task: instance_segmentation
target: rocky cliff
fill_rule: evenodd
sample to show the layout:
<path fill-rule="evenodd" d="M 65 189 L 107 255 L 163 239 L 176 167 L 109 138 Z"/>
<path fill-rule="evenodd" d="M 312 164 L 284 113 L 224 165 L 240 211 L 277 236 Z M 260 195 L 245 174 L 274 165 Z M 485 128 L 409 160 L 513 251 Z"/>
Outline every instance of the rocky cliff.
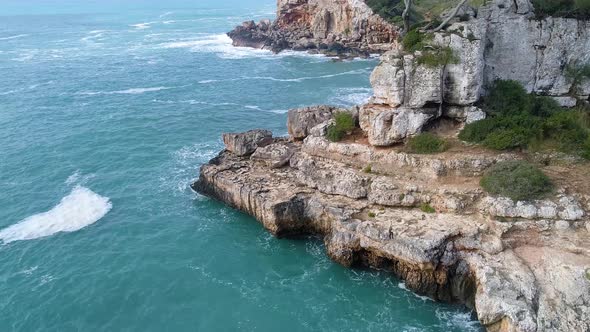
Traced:
<path fill-rule="evenodd" d="M 311 50 L 336 55 L 342 54 L 361 55 L 368 55 L 372 53 L 381 53 L 391 49 L 396 42 L 398 35 L 398 28 L 377 15 L 361 0 L 277 0 L 277 16 L 275 21 L 263 20 L 258 23 L 248 21 L 237 27 L 228 34 L 233 40 L 234 46 L 244 46 L 268 49 L 279 52 L 285 49 L 304 50 Z"/>
<path fill-rule="evenodd" d="M 325 123 L 330 121 L 329 113 L 343 110 L 323 106 L 289 111 L 290 138 L 271 138 L 270 132 L 260 131 L 225 135 L 226 150 L 201 169 L 200 179 L 192 186 L 196 191 L 220 200 L 257 218 L 269 231 L 278 236 L 318 234 L 323 236 L 330 258 L 346 266 L 367 266 L 389 271 L 405 281 L 408 288 L 437 300 L 462 302 L 475 310 L 480 321 L 491 331 L 590 331 L 590 222 L 588 218 L 590 195 L 585 177 L 590 173 L 588 166 L 549 165 L 545 169 L 559 186 L 558 194 L 550 199 L 528 202 L 515 202 L 507 198 L 487 196 L 479 187 L 478 178 L 484 170 L 498 161 L 523 158 L 517 154 L 496 154 L 471 148 L 456 149 L 434 156 L 412 155 L 397 149 L 382 149 L 373 147 L 362 140 L 337 143 L 330 142 L 324 137 Z"/>
<path fill-rule="evenodd" d="M 480 8 L 471 19 L 463 21 L 457 19 L 449 27 L 433 36 L 433 44 L 450 48 L 457 59 L 456 63 L 452 63 L 430 66 L 418 64 L 417 58 L 421 55 L 421 51 L 411 52 L 395 49 L 383 55 L 380 63 L 371 76 L 374 93 L 371 104 L 363 107 L 361 123 L 368 133 L 370 142 L 375 145 L 386 146 L 401 142 L 407 137 L 421 131 L 424 126 L 443 116 L 469 122 L 476 121 L 486 116 L 478 107 L 481 97 L 497 79 L 518 81 L 530 92 L 554 97 L 562 106 L 571 107 L 580 102 L 589 102 L 590 80 L 583 81 L 579 86 L 573 87 L 573 82 L 567 75 L 568 66 L 590 63 L 590 21 L 562 18 L 536 19 L 529 0 L 495 0 Z"/>
<path fill-rule="evenodd" d="M 257 218 L 273 235 L 322 234 L 329 256 L 345 266 L 366 266 L 386 270 L 404 280 L 410 289 L 442 301 L 458 301 L 474 309 L 487 331 L 590 331 L 590 165 L 555 154 L 498 153 L 460 142 L 455 135 L 462 124 L 484 119 L 487 114 L 478 107 L 482 97 L 495 79 L 519 80 L 530 92 L 556 97 L 564 106 L 587 102 L 590 89 L 588 81 L 574 89 L 564 70 L 570 63 L 590 61 L 590 29 L 587 22 L 561 18 L 535 19 L 529 0 L 494 0 L 478 10 L 466 10 L 470 19 L 455 20 L 444 31 L 433 34 L 432 44 L 450 48 L 458 60 L 447 64 L 427 65 L 418 61 L 424 51 L 406 52 L 393 42 L 370 77 L 375 92 L 369 103 L 346 110 L 325 105 L 288 111 L 288 138 L 273 138 L 270 132 L 262 130 L 223 135 L 226 150 L 201 168 L 199 180 L 192 185 L 196 191 L 220 200 Z M 276 22 L 249 23 L 234 31 L 234 43 L 261 47 L 298 48 L 294 41 L 316 45 L 329 41 L 359 50 L 387 49 L 386 41 L 395 39 L 396 29 L 376 28 L 382 20 L 374 16 L 361 1 L 280 0 Z M 538 162 L 555 185 L 555 192 L 545 199 L 522 201 L 486 194 L 478 184 L 482 173 L 498 162 L 522 159 Z M 426 129 L 445 135 L 452 144 L 449 151 L 434 155 L 410 154 L 400 142 Z M 330 142 L 326 137 L 336 113 L 349 112 L 357 126 L 343 142 Z M 306 34 L 302 37 L 274 38 L 286 31 Z M 359 31 L 351 40 L 336 37 Z"/>

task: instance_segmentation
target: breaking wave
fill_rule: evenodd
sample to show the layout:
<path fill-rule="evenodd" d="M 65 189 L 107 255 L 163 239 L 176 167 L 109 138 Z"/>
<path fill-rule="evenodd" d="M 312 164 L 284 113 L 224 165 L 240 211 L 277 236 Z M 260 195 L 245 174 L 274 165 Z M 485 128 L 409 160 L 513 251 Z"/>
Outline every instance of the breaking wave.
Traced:
<path fill-rule="evenodd" d="M 323 55 L 315 54 L 311 54 L 304 52 L 287 51 L 276 54 L 268 50 L 257 49 L 245 47 L 233 47 L 231 38 L 224 34 L 216 34 L 205 36 L 190 40 L 167 42 L 159 45 L 158 48 L 171 49 L 188 49 L 192 52 L 199 53 L 214 53 L 219 57 L 225 59 L 263 58 L 273 59 L 277 59 L 289 56 L 306 57 L 313 57 L 325 61 L 330 60 Z"/>
<path fill-rule="evenodd" d="M 20 35 L 16 35 L 7 37 L 0 37 L 0 40 L 10 40 L 14 39 L 21 38 L 29 36 L 28 34 L 18 34 Z"/>
<path fill-rule="evenodd" d="M 90 91 L 80 92 L 77 94 L 82 95 L 103 95 L 124 94 L 130 94 L 134 95 L 141 94 L 149 92 L 155 92 L 165 90 L 174 89 L 171 87 L 154 87 L 150 88 L 132 88 L 124 90 L 112 91 Z"/>
<path fill-rule="evenodd" d="M 98 195 L 86 187 L 77 186 L 54 207 L 51 210 L 31 216 L 14 225 L 8 227 L 0 231 L 0 240 L 6 244 L 16 241 L 35 239 L 45 237 L 61 232 L 75 232 L 96 222 L 105 216 L 112 209 L 112 204 L 108 198 Z"/>

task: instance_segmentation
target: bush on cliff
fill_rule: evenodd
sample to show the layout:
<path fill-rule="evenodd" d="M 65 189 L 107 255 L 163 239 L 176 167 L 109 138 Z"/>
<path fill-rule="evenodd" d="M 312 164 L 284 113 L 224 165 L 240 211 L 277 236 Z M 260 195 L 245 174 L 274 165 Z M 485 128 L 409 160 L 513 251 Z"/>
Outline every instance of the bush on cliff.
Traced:
<path fill-rule="evenodd" d="M 505 162 L 500 162 L 489 169 L 481 179 L 480 184 L 486 192 L 495 195 L 508 197 L 516 201 L 521 200 L 528 200 L 541 198 L 545 195 L 552 191 L 553 187 L 551 181 L 543 172 L 533 165 L 523 161 L 507 161 Z"/>
<path fill-rule="evenodd" d="M 551 16 L 584 19 L 590 18 L 590 0 L 532 0 L 537 16 L 542 17 Z"/>
<path fill-rule="evenodd" d="M 483 106 L 490 116 L 486 119 L 466 125 L 459 135 L 460 140 L 481 144 L 489 148 L 497 150 L 523 149 L 532 148 L 553 148 L 563 152 L 578 155 L 590 160 L 590 110 L 583 108 L 568 110 L 561 108 L 552 98 L 548 97 L 529 95 L 519 83 L 512 81 L 497 81 L 485 99 Z"/>
<path fill-rule="evenodd" d="M 355 121 L 351 113 L 345 112 L 339 112 L 334 115 L 334 123 L 328 126 L 326 136 L 330 141 L 335 142 L 341 141 L 345 137 L 347 133 L 351 132 L 355 126 Z"/>
<path fill-rule="evenodd" d="M 448 143 L 444 140 L 438 137 L 431 133 L 423 133 L 411 138 L 408 142 L 408 147 L 410 152 L 418 154 L 427 154 L 438 153 L 443 152 L 448 149 Z"/>

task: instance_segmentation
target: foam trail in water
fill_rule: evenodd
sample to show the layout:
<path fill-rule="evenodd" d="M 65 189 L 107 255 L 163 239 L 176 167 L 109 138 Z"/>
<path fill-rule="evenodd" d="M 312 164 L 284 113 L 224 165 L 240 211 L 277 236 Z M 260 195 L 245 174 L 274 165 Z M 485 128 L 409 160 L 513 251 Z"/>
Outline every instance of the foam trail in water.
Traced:
<path fill-rule="evenodd" d="M 72 232 L 77 231 L 96 222 L 106 215 L 112 209 L 112 204 L 108 198 L 99 195 L 84 187 L 78 186 L 73 189 L 71 193 L 63 198 L 58 205 L 46 212 L 34 215 L 27 218 L 14 225 L 8 227 L 0 231 L 0 240 L 6 244 L 16 241 L 35 239 L 45 237 L 61 232 Z"/>
<path fill-rule="evenodd" d="M 19 34 L 21 35 L 17 35 L 6 37 L 0 37 L 0 40 L 8 40 L 20 38 L 30 36 L 27 34 Z"/>
<path fill-rule="evenodd" d="M 125 90 L 113 91 L 99 91 L 95 92 L 91 91 L 84 92 L 80 92 L 77 94 L 84 95 L 101 95 L 124 94 L 142 94 L 148 92 L 156 92 L 158 91 L 172 89 L 171 87 L 154 87 L 152 88 L 133 88 Z"/>
<path fill-rule="evenodd" d="M 158 47 L 166 49 L 177 49 L 188 48 L 191 52 L 202 53 L 214 53 L 219 57 L 225 59 L 263 58 L 268 59 L 277 59 L 288 56 L 309 57 L 314 57 L 324 61 L 328 60 L 322 55 L 315 55 L 305 52 L 288 51 L 275 54 L 269 50 L 256 49 L 245 47 L 233 47 L 231 38 L 224 34 L 216 34 L 212 35 L 208 35 L 196 38 L 192 40 L 174 41 L 161 44 Z"/>

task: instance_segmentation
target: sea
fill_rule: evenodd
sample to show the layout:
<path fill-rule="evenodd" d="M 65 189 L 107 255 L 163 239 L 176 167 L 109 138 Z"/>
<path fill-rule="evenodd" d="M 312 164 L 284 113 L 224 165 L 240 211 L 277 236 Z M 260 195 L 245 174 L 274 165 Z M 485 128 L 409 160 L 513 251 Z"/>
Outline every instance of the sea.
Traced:
<path fill-rule="evenodd" d="M 437 303 L 408 291 L 403 282 L 386 272 L 344 268 L 327 258 L 322 241 L 318 238 L 278 239 L 268 234 L 255 219 L 192 191 L 189 186 L 198 177 L 199 167 L 223 149 L 220 134 L 258 128 L 270 129 L 277 135 L 286 135 L 286 112 L 292 108 L 318 104 L 349 106 L 366 101 L 372 93 L 368 78 L 378 58 L 341 61 L 301 52 L 274 54 L 267 51 L 233 47 L 225 33 L 246 19 L 275 18 L 275 0 L 87 0 L 0 0 L 0 331 L 372 331 L 483 331 L 474 314 L 463 306 Z"/>

